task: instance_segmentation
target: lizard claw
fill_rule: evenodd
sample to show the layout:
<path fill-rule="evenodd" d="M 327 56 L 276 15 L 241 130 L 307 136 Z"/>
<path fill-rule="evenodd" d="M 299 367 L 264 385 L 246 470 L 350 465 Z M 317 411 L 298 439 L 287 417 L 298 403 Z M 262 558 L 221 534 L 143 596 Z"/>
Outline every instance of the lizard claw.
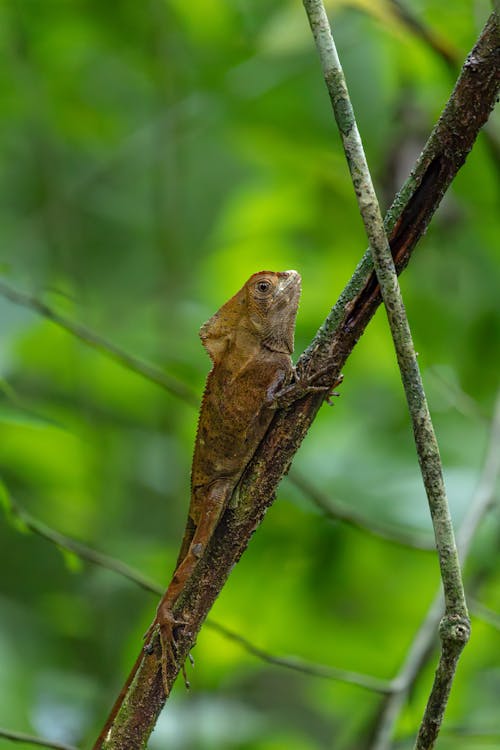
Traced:
<path fill-rule="evenodd" d="M 315 385 L 314 383 L 329 372 L 328 368 L 324 368 L 319 370 L 309 377 L 303 375 L 299 376 L 296 372 L 296 381 L 284 387 L 272 396 L 272 402 L 273 408 L 286 408 L 299 399 L 311 393 L 325 393 L 325 399 L 329 405 L 333 405 L 331 401 L 331 397 L 339 395 L 333 389 L 341 383 L 344 375 L 340 375 L 332 385 Z"/>
<path fill-rule="evenodd" d="M 145 644 L 144 649 L 145 653 L 149 654 L 153 653 L 153 647 L 152 643 L 154 634 L 158 631 L 161 645 L 161 663 L 163 687 L 167 696 L 170 689 L 168 681 L 167 665 L 172 664 L 175 668 L 179 668 L 176 651 L 176 640 L 174 632 L 175 628 L 187 625 L 186 621 L 176 619 L 169 610 L 164 609 L 160 612 L 158 612 L 152 624 L 144 636 Z M 182 667 L 182 670 L 186 687 L 189 687 L 189 683 L 186 677 L 184 667 Z"/>

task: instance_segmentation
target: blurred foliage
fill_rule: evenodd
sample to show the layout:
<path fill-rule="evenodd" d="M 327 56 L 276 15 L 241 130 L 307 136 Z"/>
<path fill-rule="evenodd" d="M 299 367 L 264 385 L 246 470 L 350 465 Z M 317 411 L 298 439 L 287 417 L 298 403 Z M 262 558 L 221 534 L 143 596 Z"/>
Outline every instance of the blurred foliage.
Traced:
<path fill-rule="evenodd" d="M 296 0 L 132 1 L 5 0 L 0 6 L 1 88 L 0 146 L 1 270 L 8 283 L 31 292 L 138 357 L 153 361 L 200 394 L 209 364 L 196 336 L 199 326 L 256 270 L 298 268 L 303 276 L 303 296 L 297 327 L 296 352 L 305 348 L 353 270 L 366 244 L 303 9 Z M 191 407 L 85 345 L 41 317 L 0 297 L 0 457 L 6 513 L 1 526 L 0 725 L 89 747 L 133 661 L 155 607 L 154 598 L 112 572 L 88 565 L 28 531 L 7 510 L 9 495 L 46 524 L 122 560 L 165 585 L 172 569 L 185 522 L 196 414 Z M 215 605 L 214 617 L 263 648 L 385 678 L 394 677 L 439 584 L 435 555 L 393 544 L 328 519 L 286 479 L 277 500 Z M 401 281 L 440 441 L 454 518 L 461 519 L 480 472 L 499 372 L 498 164 L 481 136 Z M 309 677 L 263 663 L 210 629 L 199 634 L 190 694 L 179 684 L 150 742 L 150 748 L 271 750 L 364 749 L 382 697 L 358 687 Z M 399 377 L 383 312 L 379 312 L 346 366 L 342 394 L 333 409 L 323 408 L 294 464 L 323 492 L 370 518 L 412 531 L 431 530 Z M 408 173 L 453 86 L 455 75 L 441 57 L 405 24 L 390 1 L 329 2 L 339 48 L 377 188 L 385 207 Z M 499 631 L 474 618 L 472 639 L 460 664 L 439 747 L 466 750 L 498 746 Z M 489 13 L 485 0 L 457 0 L 452 9 L 436 0 L 417 0 L 411 9 L 462 62 Z M 484 521 L 465 570 L 476 599 L 495 611 L 500 609 L 498 508 Z M 421 676 L 399 721 L 397 747 L 410 747 L 433 676 L 431 664 Z"/>

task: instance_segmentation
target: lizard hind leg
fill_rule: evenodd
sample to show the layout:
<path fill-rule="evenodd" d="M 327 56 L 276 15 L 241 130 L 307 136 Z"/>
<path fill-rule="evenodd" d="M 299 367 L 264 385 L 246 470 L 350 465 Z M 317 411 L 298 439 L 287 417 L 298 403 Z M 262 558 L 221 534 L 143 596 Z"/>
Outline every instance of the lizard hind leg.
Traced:
<path fill-rule="evenodd" d="M 185 554 L 178 564 L 168 588 L 159 604 L 155 618 L 145 637 L 147 641 L 145 649 L 147 653 L 151 647 L 151 639 L 158 628 L 161 644 L 162 674 L 165 693 L 169 693 L 167 667 L 169 663 L 179 670 L 179 664 L 177 659 L 175 629 L 189 624 L 187 621 L 176 619 L 173 613 L 174 607 L 184 587 L 195 571 L 198 563 L 204 552 L 230 496 L 235 483 L 225 478 L 211 483 L 208 487 L 197 488 L 196 506 L 201 509 L 194 527 L 194 534 L 190 527 L 191 541 Z"/>
<path fill-rule="evenodd" d="M 179 667 L 176 650 L 175 628 L 186 625 L 186 622 L 175 618 L 163 599 L 158 608 L 155 619 L 150 627 L 144 636 L 145 643 L 144 652 L 148 654 L 152 654 L 154 650 L 153 645 L 153 639 L 157 630 L 159 636 L 161 651 L 161 661 L 162 681 L 166 697 L 170 690 L 167 670 L 168 665 L 172 664 L 176 670 Z M 187 680 L 183 669 L 186 686 L 188 686 Z"/>

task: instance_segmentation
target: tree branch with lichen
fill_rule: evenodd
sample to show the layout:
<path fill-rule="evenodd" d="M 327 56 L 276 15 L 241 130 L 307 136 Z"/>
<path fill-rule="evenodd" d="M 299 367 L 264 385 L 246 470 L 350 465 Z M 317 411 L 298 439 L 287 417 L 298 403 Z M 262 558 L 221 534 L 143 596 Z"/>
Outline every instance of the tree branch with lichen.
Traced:
<path fill-rule="evenodd" d="M 500 67 L 497 45 L 498 17 L 494 12 L 490 17 L 479 39 L 466 62 L 453 92 L 412 173 L 395 200 L 385 220 L 385 227 L 398 274 L 404 269 L 446 190 L 465 160 L 481 127 L 486 121 L 498 94 Z M 179 630 L 177 642 L 178 664 L 170 663 L 167 669 L 168 685 L 172 685 L 212 605 L 275 496 L 277 486 L 314 419 L 323 401 L 322 395 L 312 394 L 296 403 L 285 412 L 278 412 L 243 477 L 239 489 L 239 505 L 226 509 L 193 577 L 188 581 L 173 614 L 187 624 Z M 372 267 L 371 255 L 366 253 L 352 278 L 313 341 L 298 362 L 299 372 L 316 372 L 328 366 L 328 382 L 334 383 L 348 357 L 380 303 L 380 289 Z M 156 637 L 151 653 L 140 652 L 130 678 L 125 686 L 96 743 L 95 748 L 134 750 L 144 747 L 166 699 L 163 688 L 160 643 Z"/>
<path fill-rule="evenodd" d="M 445 611 L 439 625 L 442 648 L 434 681 L 416 743 L 417 750 L 428 750 L 433 747 L 439 732 L 460 655 L 469 638 L 470 624 L 455 536 L 445 487 L 439 450 L 396 271 L 379 205 L 372 181 L 343 72 L 326 12 L 322 0 L 303 0 L 321 61 L 324 76 L 354 187 L 359 209 L 370 245 L 370 249 L 388 320 L 412 423 L 416 448 L 433 524 L 444 593 Z"/>

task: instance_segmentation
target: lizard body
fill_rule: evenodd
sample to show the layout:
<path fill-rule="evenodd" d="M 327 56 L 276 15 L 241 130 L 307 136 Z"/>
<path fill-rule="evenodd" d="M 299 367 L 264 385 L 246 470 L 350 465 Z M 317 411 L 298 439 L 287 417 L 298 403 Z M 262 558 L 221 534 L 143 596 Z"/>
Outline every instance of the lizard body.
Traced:
<path fill-rule="evenodd" d="M 148 636 L 159 626 L 163 652 L 163 661 L 174 653 L 174 627 L 183 623 L 173 619 L 172 610 L 186 582 L 193 573 L 244 471 L 271 422 L 276 406 L 276 397 L 292 380 L 294 371 L 291 359 L 293 349 L 295 321 L 301 289 L 301 277 L 296 271 L 275 272 L 263 271 L 251 276 L 242 289 L 220 308 L 200 329 L 200 336 L 213 364 L 207 379 L 201 406 L 191 474 L 191 498 L 187 524 L 176 568 L 170 584 L 158 607 L 156 617 L 149 631 Z"/>

